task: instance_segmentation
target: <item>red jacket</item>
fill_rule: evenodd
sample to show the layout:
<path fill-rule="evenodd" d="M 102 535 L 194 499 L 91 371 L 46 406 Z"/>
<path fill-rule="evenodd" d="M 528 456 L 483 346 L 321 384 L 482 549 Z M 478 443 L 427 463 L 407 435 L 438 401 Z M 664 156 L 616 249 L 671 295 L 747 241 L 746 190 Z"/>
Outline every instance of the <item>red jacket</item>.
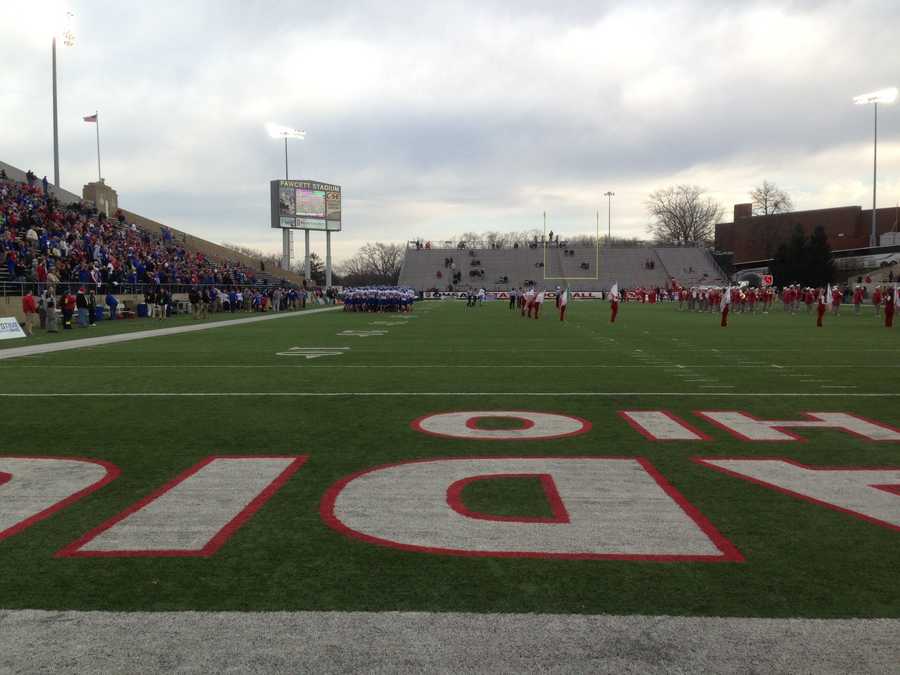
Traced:
<path fill-rule="evenodd" d="M 27 295 L 22 297 L 22 308 L 24 313 L 29 314 L 37 312 L 37 305 L 36 298 L 32 295 Z"/>

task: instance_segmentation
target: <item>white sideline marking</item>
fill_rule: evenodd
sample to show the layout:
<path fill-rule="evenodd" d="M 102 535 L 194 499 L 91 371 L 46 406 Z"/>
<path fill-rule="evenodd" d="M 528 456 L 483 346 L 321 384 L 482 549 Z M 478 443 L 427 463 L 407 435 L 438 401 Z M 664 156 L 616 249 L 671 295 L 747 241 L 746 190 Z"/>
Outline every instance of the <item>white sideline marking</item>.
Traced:
<path fill-rule="evenodd" d="M 0 365 L 0 370 L 18 368 L 86 369 L 95 370 L 101 369 L 146 368 L 169 369 L 195 368 L 208 369 L 264 369 L 273 368 L 282 369 L 287 367 L 300 368 L 354 368 L 393 369 L 420 369 L 424 368 L 443 369 L 554 369 L 646 369 L 648 365 L 608 364 L 584 364 L 578 365 L 556 364 L 326 364 L 295 365 L 249 364 L 147 364 L 142 363 L 104 364 L 89 365 L 16 362 Z M 900 365 L 882 364 L 884 365 L 844 365 L 822 366 L 822 368 L 884 369 L 891 368 L 900 368 Z M 693 365 L 680 367 L 701 369 L 716 368 L 746 368 L 741 366 L 713 365 Z M 694 374 L 687 370 L 678 371 L 687 376 Z M 815 366 L 793 366 L 790 368 L 811 368 Z M 363 350 L 356 353 L 373 353 L 372 350 Z M 306 349 L 326 350 L 331 348 L 301 348 Z M 350 350 L 349 346 L 332 349 Z M 829 380 L 811 380 L 824 382 Z"/>
<path fill-rule="evenodd" d="M 636 392 L 618 391 L 596 392 L 573 392 L 569 391 L 551 392 L 508 392 L 504 391 L 490 392 L 481 391 L 465 392 L 452 391 L 440 392 L 425 391 L 414 392 L 284 392 L 262 391 L 264 392 L 116 392 L 18 393 L 0 392 L 0 398 L 98 397 L 257 397 L 261 396 L 284 397 L 314 397 L 417 396 L 495 396 L 546 397 L 569 396 L 597 397 L 635 396 L 710 396 L 709 392 L 684 391 L 674 392 Z M 900 393 L 895 392 L 873 393 L 848 392 L 719 392 L 715 396 L 742 397 L 871 397 L 898 398 Z"/>
<path fill-rule="evenodd" d="M 139 612 L 0 610 L 0 650 L 5 668 L 13 672 L 81 673 L 86 672 L 496 672 L 534 673 L 543 672 L 668 673 L 739 672 L 889 673 L 900 663 L 900 619 L 793 619 L 543 614 L 501 614 L 401 612 Z"/>
<path fill-rule="evenodd" d="M 297 312 L 281 313 L 212 322 L 201 324 L 146 330 L 99 337 L 72 340 L 42 345 L 33 345 L 0 350 L 0 360 L 20 357 L 117 343 L 163 336 L 186 333 L 251 323 L 295 317 L 301 317 L 340 309 L 340 306 L 336 306 Z"/>

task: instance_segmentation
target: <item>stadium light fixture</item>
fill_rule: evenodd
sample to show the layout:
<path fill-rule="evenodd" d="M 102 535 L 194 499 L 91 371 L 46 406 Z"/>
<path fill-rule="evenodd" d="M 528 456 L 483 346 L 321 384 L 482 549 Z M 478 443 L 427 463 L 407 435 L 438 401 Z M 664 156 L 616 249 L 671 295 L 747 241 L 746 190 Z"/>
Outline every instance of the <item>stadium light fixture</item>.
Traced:
<path fill-rule="evenodd" d="M 54 31 L 52 38 L 51 58 L 52 66 L 53 145 L 54 165 L 54 186 L 60 188 L 59 165 L 58 119 L 57 90 L 56 45 L 57 36 L 62 38 L 64 46 L 71 47 L 75 45 L 75 37 L 72 26 L 74 17 L 73 12 L 66 12 L 64 22 L 58 31 Z"/>
<path fill-rule="evenodd" d="M 307 132 L 289 127 L 272 123 L 269 123 L 265 126 L 267 131 L 271 137 L 279 139 L 284 138 L 304 139 Z"/>
<path fill-rule="evenodd" d="M 854 104 L 859 105 L 874 104 L 874 136 L 873 169 L 873 191 L 872 222 L 870 236 L 870 247 L 877 246 L 877 217 L 876 207 L 877 185 L 877 142 L 878 120 L 878 103 L 890 104 L 896 101 L 899 93 L 897 87 L 891 87 L 861 95 L 854 97 Z"/>
<path fill-rule="evenodd" d="M 289 180 L 288 149 L 288 139 L 305 140 L 305 131 L 269 122 L 266 126 L 266 130 L 271 138 L 284 140 L 285 174 L 285 180 Z M 283 248 L 282 265 L 284 269 L 289 270 L 291 266 L 292 250 L 292 231 L 288 228 L 282 228 Z M 309 231 L 305 230 L 306 253 L 305 266 L 307 280 L 310 276 L 310 258 Z"/>
<path fill-rule="evenodd" d="M 883 103 L 890 104 L 896 101 L 900 92 L 897 87 L 892 87 L 854 97 L 854 103 L 858 105 L 863 105 L 871 103 Z"/>
<path fill-rule="evenodd" d="M 285 179 L 289 180 L 288 163 L 288 155 L 287 142 L 289 138 L 301 140 L 305 139 L 306 132 L 289 127 L 269 122 L 266 126 L 266 129 L 271 138 L 280 139 L 284 139 L 285 159 Z"/>

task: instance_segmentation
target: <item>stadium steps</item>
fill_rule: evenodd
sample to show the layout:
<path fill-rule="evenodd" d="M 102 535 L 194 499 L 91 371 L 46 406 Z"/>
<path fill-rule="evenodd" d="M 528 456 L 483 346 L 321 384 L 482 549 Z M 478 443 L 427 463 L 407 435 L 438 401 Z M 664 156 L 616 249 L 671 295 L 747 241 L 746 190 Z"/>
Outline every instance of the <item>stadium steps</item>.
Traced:
<path fill-rule="evenodd" d="M 466 249 L 407 249 L 399 283 L 421 290 L 435 288 L 445 291 L 450 280 L 450 270 L 444 268 L 444 258 L 453 257 L 462 275 L 461 283 L 454 287 L 463 290 L 482 286 L 488 290 L 504 290 L 525 285 L 526 280 L 534 280 L 539 286 L 550 287 L 567 285 L 574 290 L 607 290 L 616 282 L 623 288 L 665 286 L 668 280 L 667 272 L 654 249 L 645 247 L 627 248 L 600 248 L 600 262 L 597 270 L 597 249 L 592 246 L 571 246 L 567 249 L 575 251 L 575 256 L 562 256 L 567 247 L 547 251 L 549 266 L 542 269 L 537 263 L 543 262 L 545 250 L 525 247 L 493 249 L 474 249 L 474 257 Z M 710 278 L 721 278 L 702 249 L 693 249 L 688 255 L 694 268 L 708 274 Z M 479 267 L 485 270 L 484 279 L 473 279 L 468 276 L 471 259 L 482 261 Z M 657 262 L 654 270 L 645 269 L 647 259 Z M 508 277 L 508 283 L 497 283 L 503 275 Z M 590 265 L 585 271 L 579 267 L 584 261 Z M 545 279 L 545 273 L 552 277 L 563 277 L 559 279 Z M 442 278 L 438 279 L 436 273 L 442 271 Z M 682 268 L 675 262 L 676 269 Z"/>
<path fill-rule="evenodd" d="M 673 278 L 682 285 L 687 287 L 701 285 L 717 285 L 725 283 L 725 277 L 706 249 L 691 247 L 660 247 L 655 249 L 656 256 L 663 267 L 668 277 Z"/>

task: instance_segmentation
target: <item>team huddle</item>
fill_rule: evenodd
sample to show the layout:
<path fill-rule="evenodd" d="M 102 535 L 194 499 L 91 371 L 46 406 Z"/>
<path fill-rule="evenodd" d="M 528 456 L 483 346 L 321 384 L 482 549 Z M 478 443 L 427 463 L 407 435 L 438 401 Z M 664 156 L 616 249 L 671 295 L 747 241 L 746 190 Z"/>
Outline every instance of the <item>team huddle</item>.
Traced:
<path fill-rule="evenodd" d="M 368 287 L 345 288 L 340 296 L 344 306 L 344 311 L 353 312 L 411 312 L 417 294 L 410 288 L 387 286 Z"/>

